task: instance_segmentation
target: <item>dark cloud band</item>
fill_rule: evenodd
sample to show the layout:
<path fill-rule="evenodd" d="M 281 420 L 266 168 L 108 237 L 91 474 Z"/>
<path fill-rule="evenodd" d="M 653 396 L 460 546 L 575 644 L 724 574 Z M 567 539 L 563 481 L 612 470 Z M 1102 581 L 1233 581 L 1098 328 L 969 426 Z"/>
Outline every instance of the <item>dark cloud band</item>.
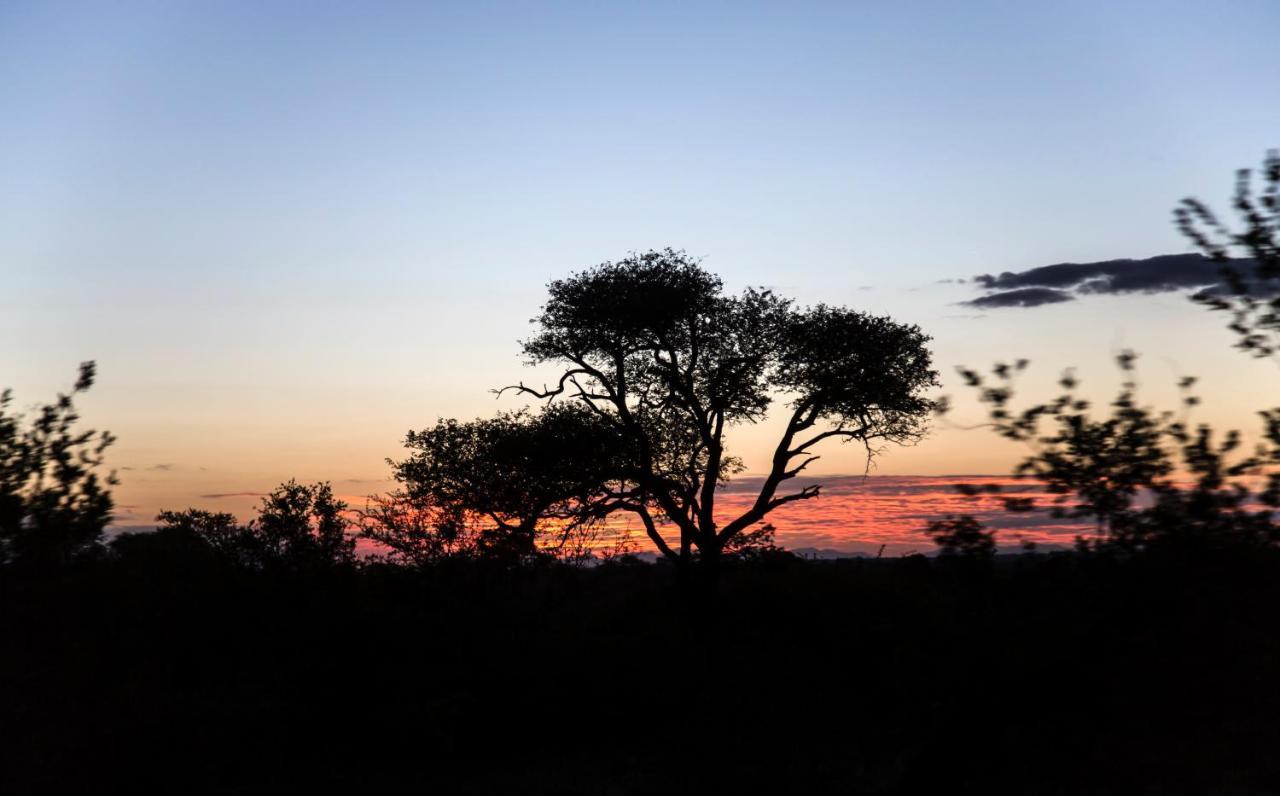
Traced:
<path fill-rule="evenodd" d="M 964 303 L 969 306 L 980 308 L 1031 307 L 1065 302 L 1074 300 L 1073 296 L 1063 291 L 1049 288 L 1033 287 L 996 292 Z"/>
<path fill-rule="evenodd" d="M 1217 292 L 1225 289 L 1221 264 L 1199 254 L 1179 254 L 1158 256 L 1140 260 L 1120 259 L 1088 263 L 1064 263 L 1038 267 L 1024 271 L 978 275 L 972 281 L 989 293 L 964 303 L 977 308 L 1032 307 L 1065 302 L 1082 295 L 1174 292 L 1186 290 Z M 1253 261 L 1244 259 L 1230 261 L 1230 267 L 1245 275 L 1253 271 Z"/>

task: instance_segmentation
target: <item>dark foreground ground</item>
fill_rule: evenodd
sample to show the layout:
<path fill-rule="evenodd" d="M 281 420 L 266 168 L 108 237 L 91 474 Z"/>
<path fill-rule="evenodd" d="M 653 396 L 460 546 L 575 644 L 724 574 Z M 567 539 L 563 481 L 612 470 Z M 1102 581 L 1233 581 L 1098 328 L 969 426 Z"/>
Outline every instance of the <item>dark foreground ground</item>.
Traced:
<path fill-rule="evenodd" d="M 914 560 L 766 563 L 728 570 L 712 619 L 684 611 L 669 568 L 644 564 L 509 571 L 470 564 L 421 573 L 383 569 L 286 577 L 236 572 L 160 551 L 145 551 L 39 578 L 5 575 L 0 587 L 0 793 L 270 793 L 313 792 L 646 794 L 651 793 L 1280 793 L 1280 561 L 1270 555 L 1201 554 L 1120 562 L 1066 555 L 1001 561 L 993 572 Z"/>

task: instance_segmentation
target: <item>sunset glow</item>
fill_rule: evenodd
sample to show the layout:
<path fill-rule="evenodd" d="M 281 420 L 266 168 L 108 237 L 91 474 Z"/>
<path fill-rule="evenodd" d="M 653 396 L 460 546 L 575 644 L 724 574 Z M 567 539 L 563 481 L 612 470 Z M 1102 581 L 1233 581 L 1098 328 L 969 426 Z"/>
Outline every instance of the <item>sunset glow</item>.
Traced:
<path fill-rule="evenodd" d="M 892 7 L 820 6 L 801 16 L 763 7 L 737 17 L 692 8 L 673 26 L 661 12 L 391 5 L 363 13 L 313 9 L 305 25 L 285 9 L 157 4 L 132 15 L 85 8 L 75 15 L 30 3 L 0 13 L 0 93 L 9 112 L 0 133 L 0 265 L 8 281 L 0 330 L 21 343 L 0 351 L 0 369 L 22 407 L 65 389 L 78 361 L 97 360 L 100 382 L 82 404 L 85 421 L 120 438 L 108 461 L 120 474 L 114 528 L 151 528 L 158 511 L 192 506 L 250 517 L 260 496 L 284 480 L 328 481 L 354 505 L 391 488 L 386 465 L 408 430 L 521 406 L 491 390 L 556 374 L 522 366 L 519 346 L 552 278 L 648 246 L 682 247 L 723 278 L 728 292 L 765 285 L 803 305 L 825 302 L 891 316 L 924 329 L 955 414 L 914 447 L 885 450 L 865 485 L 861 450 L 830 445 L 807 474 L 839 476 L 818 500 L 787 508 L 774 519 L 781 541 L 799 547 L 905 552 L 925 543 L 916 533 L 928 516 L 961 510 L 946 473 L 1006 474 L 1025 452 L 983 433 L 957 430 L 982 420 L 954 371 L 1027 356 L 1034 364 L 1018 387 L 1029 400 L 1049 397 L 1060 370 L 1079 365 L 1090 399 L 1107 402 L 1118 380 L 1108 358 L 1121 347 L 1139 350 L 1143 400 L 1175 407 L 1174 381 L 1201 376 L 1199 418 L 1220 427 L 1256 428 L 1254 412 L 1280 389 L 1280 369 L 1235 357 L 1221 317 L 1189 305 L 1185 290 L 1077 291 L 1041 307 L 981 305 L 977 276 L 1190 251 L 1168 213 L 1187 194 L 1223 204 L 1233 171 L 1275 143 L 1280 104 L 1255 101 L 1256 64 L 1271 61 L 1274 7 L 1253 3 L 1234 17 L 1197 5 L 1165 14 L 1156 6 L 1100 3 L 1074 9 L 934 4 L 926 18 Z M 772 421 L 729 429 L 730 446 L 753 473 L 764 471 L 779 427 Z M 1023 533 L 1047 541 L 1072 532 L 1038 521 Z M 735 485 L 724 496 L 725 511 L 746 499 Z M 978 48 L 965 45 L 977 31 L 998 31 Z"/>

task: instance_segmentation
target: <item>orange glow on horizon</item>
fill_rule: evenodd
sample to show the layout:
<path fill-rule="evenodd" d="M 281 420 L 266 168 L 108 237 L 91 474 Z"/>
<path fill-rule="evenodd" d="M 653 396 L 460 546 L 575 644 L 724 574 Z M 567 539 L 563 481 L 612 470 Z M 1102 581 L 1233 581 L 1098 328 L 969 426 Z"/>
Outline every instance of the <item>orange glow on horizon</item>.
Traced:
<path fill-rule="evenodd" d="M 1001 476 L 835 476 L 824 478 L 798 478 L 779 492 L 783 495 L 809 484 L 822 484 L 822 491 L 818 497 L 786 505 L 769 514 L 764 521 L 776 527 L 775 541 L 780 547 L 810 555 L 831 555 L 835 553 L 881 554 L 889 556 L 933 552 L 934 544 L 923 532 L 930 522 L 951 515 L 971 514 L 996 532 L 1001 548 L 1015 548 L 1025 541 L 1048 547 L 1070 546 L 1078 535 L 1089 536 L 1094 529 L 1087 521 L 1051 518 L 1046 510 L 1015 514 L 1004 509 L 1000 497 L 1037 498 L 1037 506 L 1047 505 L 1045 490 L 1033 480 Z M 638 519 L 628 513 L 618 513 L 608 521 L 588 546 L 597 551 L 617 549 L 622 542 L 636 553 L 657 553 Z M 754 502 L 761 478 L 739 478 L 720 491 L 717 501 L 717 517 L 722 525 L 743 513 Z M 955 488 L 960 484 L 1001 486 L 1000 494 L 963 495 Z M 662 528 L 668 544 L 679 545 L 668 524 Z"/>

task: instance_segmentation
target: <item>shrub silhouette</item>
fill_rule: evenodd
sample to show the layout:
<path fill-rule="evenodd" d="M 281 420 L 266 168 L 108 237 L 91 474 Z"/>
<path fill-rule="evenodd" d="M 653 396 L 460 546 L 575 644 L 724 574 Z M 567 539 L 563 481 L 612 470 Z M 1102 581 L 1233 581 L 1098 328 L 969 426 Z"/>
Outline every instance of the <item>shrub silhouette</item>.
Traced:
<path fill-rule="evenodd" d="M 97 373 L 93 361 L 81 364 L 79 376 L 71 392 L 59 395 L 54 402 L 41 406 L 31 418 L 11 412 L 12 396 L 9 389 L 0 394 L 0 561 L 33 566 L 51 566 L 65 563 L 77 555 L 96 548 L 112 515 L 113 503 L 109 487 L 117 483 L 114 473 L 98 475 L 106 449 L 116 441 L 109 433 L 76 429 L 80 418 L 74 406 L 75 397 L 89 390 Z"/>
<path fill-rule="evenodd" d="M 1089 402 L 1078 396 L 1076 379 L 1069 370 L 1059 382 L 1065 391 L 1055 400 L 1013 412 L 1014 378 L 1029 362 L 998 363 L 987 377 L 964 367 L 959 373 L 987 407 L 992 430 L 1004 437 L 1031 445 L 1034 451 L 1019 464 L 1015 474 L 1035 477 L 1055 496 L 1051 510 L 1056 516 L 1095 519 L 1098 529 L 1097 540 L 1078 543 L 1082 549 L 1143 550 L 1155 547 L 1220 545 L 1271 546 L 1280 540 L 1272 513 L 1280 504 L 1280 410 L 1264 410 L 1262 440 L 1252 453 L 1242 453 L 1240 432 L 1217 433 L 1207 424 L 1190 425 L 1184 414 L 1200 400 L 1189 392 L 1196 379 L 1181 379 L 1184 413 L 1160 412 L 1136 403 L 1133 373 L 1136 354 L 1124 351 L 1116 359 L 1126 378 L 1108 416 L 1093 417 Z M 1174 211 L 1175 224 L 1202 252 L 1221 264 L 1229 292 L 1203 292 L 1191 298 L 1211 308 L 1232 313 L 1230 329 L 1238 334 L 1236 346 L 1258 357 L 1272 356 L 1280 342 L 1280 152 L 1271 151 L 1262 167 L 1262 188 L 1255 193 L 1250 170 L 1238 171 L 1233 205 L 1244 227 L 1232 232 L 1205 203 L 1185 198 Z M 1240 273 L 1230 255 L 1236 249 L 1252 266 L 1252 274 Z M 1032 510 L 1027 500 L 1007 501 L 1009 509 Z"/>
<path fill-rule="evenodd" d="M 1261 168 L 1262 188 L 1255 193 L 1251 169 L 1238 170 L 1233 206 L 1244 228 L 1230 230 L 1208 206 L 1194 198 L 1185 198 L 1174 210 L 1175 222 L 1181 232 L 1207 256 L 1220 263 L 1229 292 L 1202 292 L 1192 298 L 1212 309 L 1231 313 L 1232 319 L 1228 327 L 1238 335 L 1237 347 L 1257 357 L 1272 356 L 1280 345 L 1280 150 L 1272 150 L 1267 155 Z M 1243 273 L 1230 261 L 1233 249 L 1252 262 L 1252 273 Z"/>
<path fill-rule="evenodd" d="M 258 569 L 283 570 L 311 570 L 354 563 L 355 542 L 352 520 L 348 516 L 348 506 L 333 495 L 331 485 L 325 482 L 305 486 L 290 479 L 262 499 L 257 519 L 240 526 L 233 515 L 190 509 L 178 512 L 162 511 L 157 518 L 160 532 L 183 538 L 195 538 L 207 547 L 242 566 Z"/>
<path fill-rule="evenodd" d="M 1241 452 L 1241 435 L 1235 429 L 1219 436 L 1208 424 L 1191 425 L 1183 413 L 1163 412 L 1138 404 L 1134 377 L 1136 354 L 1123 351 L 1116 360 L 1126 378 L 1108 413 L 1096 418 L 1089 402 L 1078 395 L 1078 382 L 1069 371 L 1060 382 L 1065 391 L 1054 400 L 1014 411 L 1014 378 L 1028 363 L 997 364 L 988 377 L 964 368 L 960 373 L 987 407 L 992 431 L 1033 448 L 1014 473 L 1041 481 L 1053 497 L 1048 507 L 1055 517 L 1093 519 L 1098 526 L 1095 540 L 1079 542 L 1083 548 L 1135 551 L 1176 543 L 1268 545 L 1276 541 L 1270 510 L 1280 504 L 1280 476 L 1274 469 L 1280 462 L 1280 414 L 1265 412 L 1264 440 L 1252 453 Z M 1185 410 L 1200 402 L 1189 390 L 1196 380 L 1187 377 L 1180 382 Z M 1007 502 L 1009 509 L 1032 510 L 1033 504 L 1020 499 Z"/>

